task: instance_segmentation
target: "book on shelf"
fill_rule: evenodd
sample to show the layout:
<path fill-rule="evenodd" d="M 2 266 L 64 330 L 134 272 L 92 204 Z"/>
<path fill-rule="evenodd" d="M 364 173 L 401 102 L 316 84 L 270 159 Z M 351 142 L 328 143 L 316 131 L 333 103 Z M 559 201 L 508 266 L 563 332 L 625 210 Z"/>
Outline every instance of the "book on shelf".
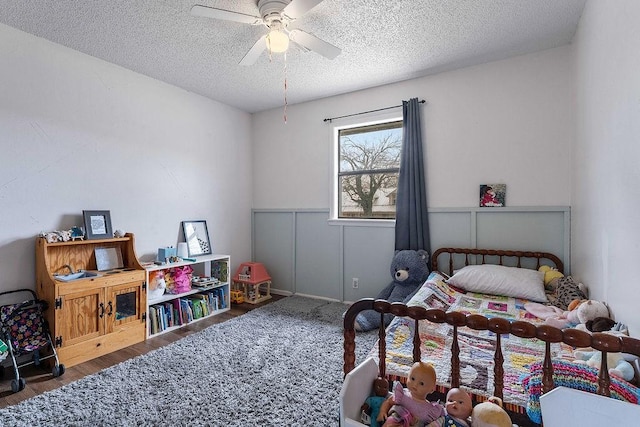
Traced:
<path fill-rule="evenodd" d="M 218 310 L 218 299 L 214 292 L 208 292 L 207 295 L 207 301 L 211 312 Z"/>
<path fill-rule="evenodd" d="M 222 288 L 218 288 L 214 289 L 214 291 L 218 297 L 219 304 L 219 308 L 223 309 L 227 307 L 226 293 L 224 287 L 220 287 Z"/>
<path fill-rule="evenodd" d="M 216 311 L 219 309 L 218 298 L 213 292 L 209 292 L 208 295 L 209 304 L 211 308 L 212 311 Z"/>
<path fill-rule="evenodd" d="M 206 293 L 198 293 L 200 294 L 195 294 L 191 296 L 192 300 L 200 306 L 202 315 L 201 317 L 208 316 L 212 311 L 212 310 L 209 304 L 209 300 Z"/>
<path fill-rule="evenodd" d="M 154 306 L 150 306 L 152 307 L 149 307 L 149 317 L 150 321 L 149 324 L 150 334 L 155 334 L 158 332 L 157 313 L 156 309 Z"/>
<path fill-rule="evenodd" d="M 164 306 L 160 305 L 156 306 L 156 307 L 158 314 L 158 328 L 160 332 L 165 330 L 166 328 L 166 322 L 165 311 Z"/>
<path fill-rule="evenodd" d="M 156 304 L 151 306 L 149 315 L 151 322 L 151 334 L 158 333 L 164 331 L 167 327 L 167 321 L 166 317 L 165 308 L 162 304 Z"/>
<path fill-rule="evenodd" d="M 193 313 L 193 318 L 194 320 L 203 317 L 202 307 L 199 300 L 193 298 L 189 298 L 189 303 Z"/>
<path fill-rule="evenodd" d="M 193 321 L 193 311 L 189 303 L 190 301 L 189 299 L 185 298 L 180 298 L 180 302 L 182 313 L 183 324 Z"/>
<path fill-rule="evenodd" d="M 184 324 L 183 317 L 182 308 L 181 303 L 179 299 L 175 299 L 171 301 L 173 307 L 174 319 L 174 324 L 177 326 Z"/>
<path fill-rule="evenodd" d="M 223 260 L 219 260 L 212 263 L 212 276 L 216 278 L 221 282 L 228 282 L 228 265 L 227 261 Z"/>
<path fill-rule="evenodd" d="M 163 303 L 164 308 L 164 312 L 166 319 L 166 326 L 169 327 L 173 327 L 175 323 L 174 320 L 173 306 L 170 302 L 167 302 Z"/>

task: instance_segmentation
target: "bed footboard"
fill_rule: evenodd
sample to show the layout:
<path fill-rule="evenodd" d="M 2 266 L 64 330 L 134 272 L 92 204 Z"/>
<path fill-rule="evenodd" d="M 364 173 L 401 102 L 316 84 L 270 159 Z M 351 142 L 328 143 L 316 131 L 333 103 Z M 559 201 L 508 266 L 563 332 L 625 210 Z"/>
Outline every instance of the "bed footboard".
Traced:
<path fill-rule="evenodd" d="M 453 339 L 451 349 L 451 387 L 460 387 L 460 365 L 458 335 L 458 328 L 466 326 L 476 330 L 487 330 L 496 334 L 496 347 L 494 355 L 494 394 L 503 399 L 504 375 L 501 334 L 511 334 L 524 338 L 542 340 L 545 344 L 545 354 L 542 363 L 542 392 L 546 393 L 554 388 L 553 377 L 553 366 L 551 356 L 551 343 L 563 342 L 573 347 L 590 347 L 603 352 L 623 352 L 640 356 L 640 340 L 626 336 L 620 337 L 603 333 L 590 334 L 576 329 L 567 329 L 561 330 L 548 325 L 535 325 L 522 321 L 510 321 L 500 318 L 489 318 L 479 315 L 468 315 L 458 312 L 447 312 L 437 309 L 428 309 L 414 306 L 410 307 L 402 303 L 366 298 L 353 303 L 346 312 L 344 318 L 344 376 L 355 368 L 355 320 L 358 313 L 365 310 L 374 310 L 380 314 L 381 320 L 386 313 L 413 319 L 417 324 L 413 331 L 418 331 L 418 322 L 447 323 L 453 327 Z M 602 363 L 599 371 L 597 393 L 609 397 L 611 380 L 608 372 L 607 358 L 602 356 Z M 386 378 L 385 356 L 386 351 L 385 328 L 381 326 L 378 333 L 379 376 Z M 418 333 L 413 334 L 413 360 L 418 362 L 421 358 L 420 349 L 421 341 Z"/>

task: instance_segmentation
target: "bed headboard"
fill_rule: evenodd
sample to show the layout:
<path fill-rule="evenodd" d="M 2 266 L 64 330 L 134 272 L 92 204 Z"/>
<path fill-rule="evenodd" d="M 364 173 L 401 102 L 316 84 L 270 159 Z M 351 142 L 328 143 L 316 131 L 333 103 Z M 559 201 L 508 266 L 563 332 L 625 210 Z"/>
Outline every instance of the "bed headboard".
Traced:
<path fill-rule="evenodd" d="M 558 271 L 564 274 L 564 264 L 556 255 L 545 252 L 481 249 L 469 248 L 439 248 L 431 255 L 431 267 L 432 271 L 439 271 L 451 276 L 455 270 L 468 265 L 479 264 L 494 264 L 517 267 L 537 269 L 542 265 L 554 264 L 550 267 L 555 267 Z"/>

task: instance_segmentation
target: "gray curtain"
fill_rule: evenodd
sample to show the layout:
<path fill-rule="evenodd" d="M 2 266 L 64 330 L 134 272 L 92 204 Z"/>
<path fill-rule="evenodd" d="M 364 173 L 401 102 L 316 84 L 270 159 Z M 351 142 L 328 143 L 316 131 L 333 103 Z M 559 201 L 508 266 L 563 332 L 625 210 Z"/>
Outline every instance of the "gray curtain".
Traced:
<path fill-rule="evenodd" d="M 396 250 L 413 250 L 424 249 L 431 254 L 426 194 L 424 161 L 422 145 L 420 106 L 418 98 L 413 98 L 408 101 L 403 101 L 403 138 L 396 206 L 395 245 Z"/>

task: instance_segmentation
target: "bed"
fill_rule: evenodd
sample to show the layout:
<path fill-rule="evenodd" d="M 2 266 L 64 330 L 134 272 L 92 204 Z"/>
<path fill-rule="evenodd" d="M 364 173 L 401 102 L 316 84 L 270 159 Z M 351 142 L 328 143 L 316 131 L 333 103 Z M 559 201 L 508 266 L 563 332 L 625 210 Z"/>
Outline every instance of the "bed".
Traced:
<path fill-rule="evenodd" d="M 432 255 L 432 273 L 412 299 L 406 304 L 369 299 L 360 300 L 349 307 L 344 318 L 344 384 L 341 393 L 341 425 L 359 425 L 359 407 L 370 393 L 373 380 L 378 376 L 392 380 L 404 380 L 412 363 L 418 360 L 427 360 L 433 363 L 438 373 L 438 392 L 445 393 L 450 387 L 463 387 L 478 403 L 492 395 L 502 398 L 513 419 L 530 418 L 535 424 L 541 421 L 539 397 L 559 385 L 574 387 L 577 382 L 580 389 L 638 404 L 638 389 L 633 385 L 609 376 L 606 368 L 597 370 L 573 363 L 573 350 L 577 347 L 589 347 L 606 352 L 623 352 L 640 356 L 640 340 L 601 333 L 590 334 L 576 329 L 561 330 L 545 324 L 525 309 L 529 296 L 539 303 L 544 296 L 544 283 L 540 297 L 540 289 L 520 289 L 532 276 L 539 277 L 538 269 L 544 264 L 563 272 L 563 262 L 553 254 L 540 252 L 455 248 L 441 248 Z M 355 367 L 355 317 L 362 310 L 374 310 L 382 314 L 391 313 L 396 316 L 387 328 L 381 327 L 378 332 L 378 342 L 364 362 Z M 504 266 L 509 273 L 515 272 L 518 285 L 486 285 L 496 278 L 492 270 L 504 271 Z M 535 277 L 531 286 L 538 287 Z"/>

